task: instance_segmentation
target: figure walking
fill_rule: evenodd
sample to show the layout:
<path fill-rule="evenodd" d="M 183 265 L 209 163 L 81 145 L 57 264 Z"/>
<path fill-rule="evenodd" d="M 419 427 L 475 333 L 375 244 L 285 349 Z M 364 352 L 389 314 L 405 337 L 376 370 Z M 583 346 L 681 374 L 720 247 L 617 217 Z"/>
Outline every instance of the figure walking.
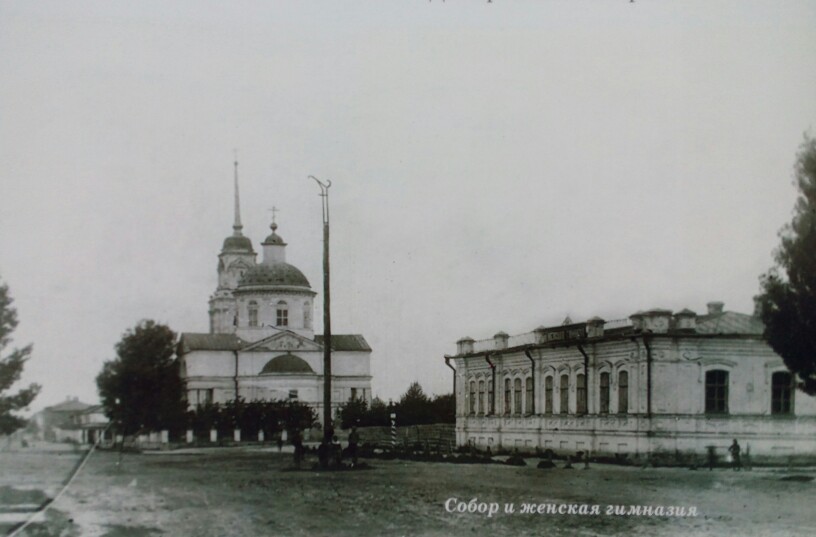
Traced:
<path fill-rule="evenodd" d="M 296 469 L 300 469 L 302 458 L 303 460 L 304 451 L 302 437 L 299 430 L 295 430 L 292 435 L 292 444 L 294 448 L 294 461 Z"/>
<path fill-rule="evenodd" d="M 731 454 L 732 462 L 732 467 L 734 471 L 739 471 L 741 468 L 741 464 L 740 455 L 741 449 L 736 439 L 734 439 L 732 444 L 729 448 L 729 453 Z"/>

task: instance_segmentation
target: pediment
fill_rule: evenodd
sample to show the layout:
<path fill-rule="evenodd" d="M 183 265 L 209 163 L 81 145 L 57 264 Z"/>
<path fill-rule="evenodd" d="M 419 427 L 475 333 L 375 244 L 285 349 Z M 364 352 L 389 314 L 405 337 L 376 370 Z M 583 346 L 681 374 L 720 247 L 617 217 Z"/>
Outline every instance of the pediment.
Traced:
<path fill-rule="evenodd" d="M 270 351 L 297 351 L 301 352 L 308 351 L 322 351 L 324 348 L 313 341 L 308 339 L 293 332 L 285 331 L 287 332 L 278 333 L 251 344 L 240 350 L 245 351 L 259 351 L 263 352 Z"/>

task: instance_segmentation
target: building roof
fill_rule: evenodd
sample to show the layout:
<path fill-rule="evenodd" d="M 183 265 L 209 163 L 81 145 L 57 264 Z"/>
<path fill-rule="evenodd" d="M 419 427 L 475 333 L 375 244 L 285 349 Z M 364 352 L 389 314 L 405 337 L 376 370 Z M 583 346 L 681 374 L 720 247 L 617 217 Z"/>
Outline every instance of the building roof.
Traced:
<path fill-rule="evenodd" d="M 187 333 L 183 333 L 180 338 L 177 352 L 181 355 L 197 350 L 213 350 L 232 351 L 239 350 L 254 343 L 245 341 L 233 334 Z M 365 351 L 369 352 L 372 350 L 363 336 L 356 334 L 332 334 L 332 349 L 336 351 Z M 323 335 L 314 336 L 314 341 L 320 345 L 323 345 Z"/>
<path fill-rule="evenodd" d="M 332 350 L 339 351 L 366 351 L 370 352 L 372 350 L 362 335 L 354 334 L 348 334 L 344 335 L 336 334 L 331 335 Z M 314 339 L 316 343 L 323 345 L 323 341 L 324 339 L 322 335 L 316 335 Z"/>
<path fill-rule="evenodd" d="M 715 314 L 701 315 L 697 317 L 697 321 L 696 332 L 702 334 L 731 334 L 754 335 L 762 335 L 764 331 L 764 325 L 759 318 L 750 315 L 734 312 L 726 312 Z"/>
<path fill-rule="evenodd" d="M 287 263 L 282 262 L 278 263 L 257 265 L 249 269 L 242 277 L 238 285 L 238 289 L 244 287 L 267 286 L 294 286 L 310 288 L 309 282 L 302 272 L 297 268 Z"/>
<path fill-rule="evenodd" d="M 44 410 L 52 412 L 79 412 L 84 410 L 92 406 L 92 405 L 82 402 L 75 398 L 74 399 L 70 399 L 56 405 L 50 406 L 45 408 Z"/>
<path fill-rule="evenodd" d="M 242 235 L 233 235 L 226 238 L 223 243 L 222 252 L 225 253 L 254 253 L 251 241 L 249 238 Z"/>
<path fill-rule="evenodd" d="M 233 334 L 186 333 L 183 333 L 180 338 L 178 346 L 178 354 L 184 354 L 196 350 L 237 350 L 246 345 L 247 343 L 237 336 Z"/>

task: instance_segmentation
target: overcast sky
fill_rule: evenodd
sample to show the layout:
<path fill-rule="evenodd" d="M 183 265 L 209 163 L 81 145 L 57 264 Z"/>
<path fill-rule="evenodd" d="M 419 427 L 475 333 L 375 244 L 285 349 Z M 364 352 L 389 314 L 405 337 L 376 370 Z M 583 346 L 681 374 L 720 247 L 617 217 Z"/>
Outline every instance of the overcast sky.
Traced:
<path fill-rule="evenodd" d="M 35 344 L 22 381 L 44 385 L 34 410 L 73 396 L 96 403 L 95 377 L 124 331 L 146 317 L 167 323 L 177 332 L 207 332 L 207 300 L 216 287 L 217 253 L 232 227 L 232 149 L 238 149 L 244 230 L 257 246 L 268 233 L 271 206 L 276 206 L 289 261 L 301 269 L 319 293 L 315 315 L 321 332 L 321 207 L 311 175 L 331 180 L 333 332 L 363 334 L 371 345 L 374 394 L 397 398 L 413 379 L 435 394 L 451 390 L 451 374 L 442 361 L 460 337 L 488 338 L 500 330 L 513 334 L 596 315 L 613 320 L 650 307 L 704 311 L 706 301 L 723 300 L 728 310 L 751 312 L 760 274 L 770 266 L 779 228 L 790 219 L 795 195 L 790 173 L 803 133 L 816 124 L 816 3 L 805 1 L 581 1 L 461 0 L 345 1 L 299 2 L 0 2 L 0 278 L 9 285 L 20 319 L 14 345 Z"/>

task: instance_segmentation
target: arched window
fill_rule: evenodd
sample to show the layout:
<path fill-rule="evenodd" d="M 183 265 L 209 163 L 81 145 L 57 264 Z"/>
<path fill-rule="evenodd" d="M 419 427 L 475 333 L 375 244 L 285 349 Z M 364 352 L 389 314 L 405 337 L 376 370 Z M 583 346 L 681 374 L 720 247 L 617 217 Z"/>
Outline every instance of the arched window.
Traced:
<path fill-rule="evenodd" d="M 527 377 L 525 381 L 525 390 L 526 394 L 525 401 L 525 413 L 529 415 L 535 414 L 534 413 L 533 388 L 533 382 L 532 377 Z"/>
<path fill-rule="evenodd" d="M 600 389 L 599 398 L 600 406 L 599 411 L 601 414 L 605 414 L 609 413 L 610 392 L 609 379 L 609 373 L 605 372 L 600 374 Z"/>
<path fill-rule="evenodd" d="M 253 300 L 248 303 L 248 321 L 250 327 L 258 327 L 258 305 L 256 301 Z"/>
<path fill-rule="evenodd" d="M 553 377 L 548 375 L 545 379 L 545 414 L 553 414 Z"/>
<path fill-rule="evenodd" d="M 623 414 L 628 413 L 629 394 L 628 385 L 628 371 L 620 371 L 618 375 L 618 413 Z"/>
<path fill-rule="evenodd" d="M 569 376 L 565 374 L 561 376 L 559 390 L 560 388 L 560 408 L 559 410 L 561 414 L 567 414 L 569 411 L 568 403 L 569 405 L 569 394 L 568 390 L 569 386 Z"/>
<path fill-rule="evenodd" d="M 308 329 L 312 329 L 312 315 L 311 304 L 308 300 L 304 302 L 303 309 L 303 324 L 304 328 Z"/>
<path fill-rule="evenodd" d="M 493 379 L 488 380 L 488 399 L 486 405 L 487 410 L 486 413 L 489 414 L 494 414 L 495 412 L 494 388 L 493 384 Z"/>
<path fill-rule="evenodd" d="M 706 372 L 705 379 L 705 414 L 728 414 L 728 391 L 729 375 L 727 371 L 721 370 L 712 370 Z"/>
<path fill-rule="evenodd" d="M 276 326 L 288 326 L 288 306 L 286 302 L 281 300 L 277 303 L 276 308 Z"/>
<path fill-rule="evenodd" d="M 521 379 L 517 378 L 514 381 L 514 415 L 522 415 L 522 390 Z"/>
<path fill-rule="evenodd" d="M 478 414 L 483 415 L 484 413 L 484 407 L 485 383 L 483 379 L 478 382 Z"/>
<path fill-rule="evenodd" d="M 578 374 L 576 378 L 576 402 L 577 414 L 582 415 L 587 413 L 587 403 L 586 376 L 583 374 Z"/>
<path fill-rule="evenodd" d="M 475 414 L 476 394 L 476 385 L 475 381 L 470 381 L 469 400 L 469 414 L 473 415 Z"/>
<path fill-rule="evenodd" d="M 511 381 L 508 377 L 506 380 L 505 378 L 504 402 L 504 411 L 505 415 L 510 415 L 512 407 L 511 406 Z"/>
<path fill-rule="evenodd" d="M 793 414 L 793 379 L 791 374 L 787 372 L 777 372 L 772 374 L 772 386 L 771 409 L 771 413 L 777 415 Z"/>

